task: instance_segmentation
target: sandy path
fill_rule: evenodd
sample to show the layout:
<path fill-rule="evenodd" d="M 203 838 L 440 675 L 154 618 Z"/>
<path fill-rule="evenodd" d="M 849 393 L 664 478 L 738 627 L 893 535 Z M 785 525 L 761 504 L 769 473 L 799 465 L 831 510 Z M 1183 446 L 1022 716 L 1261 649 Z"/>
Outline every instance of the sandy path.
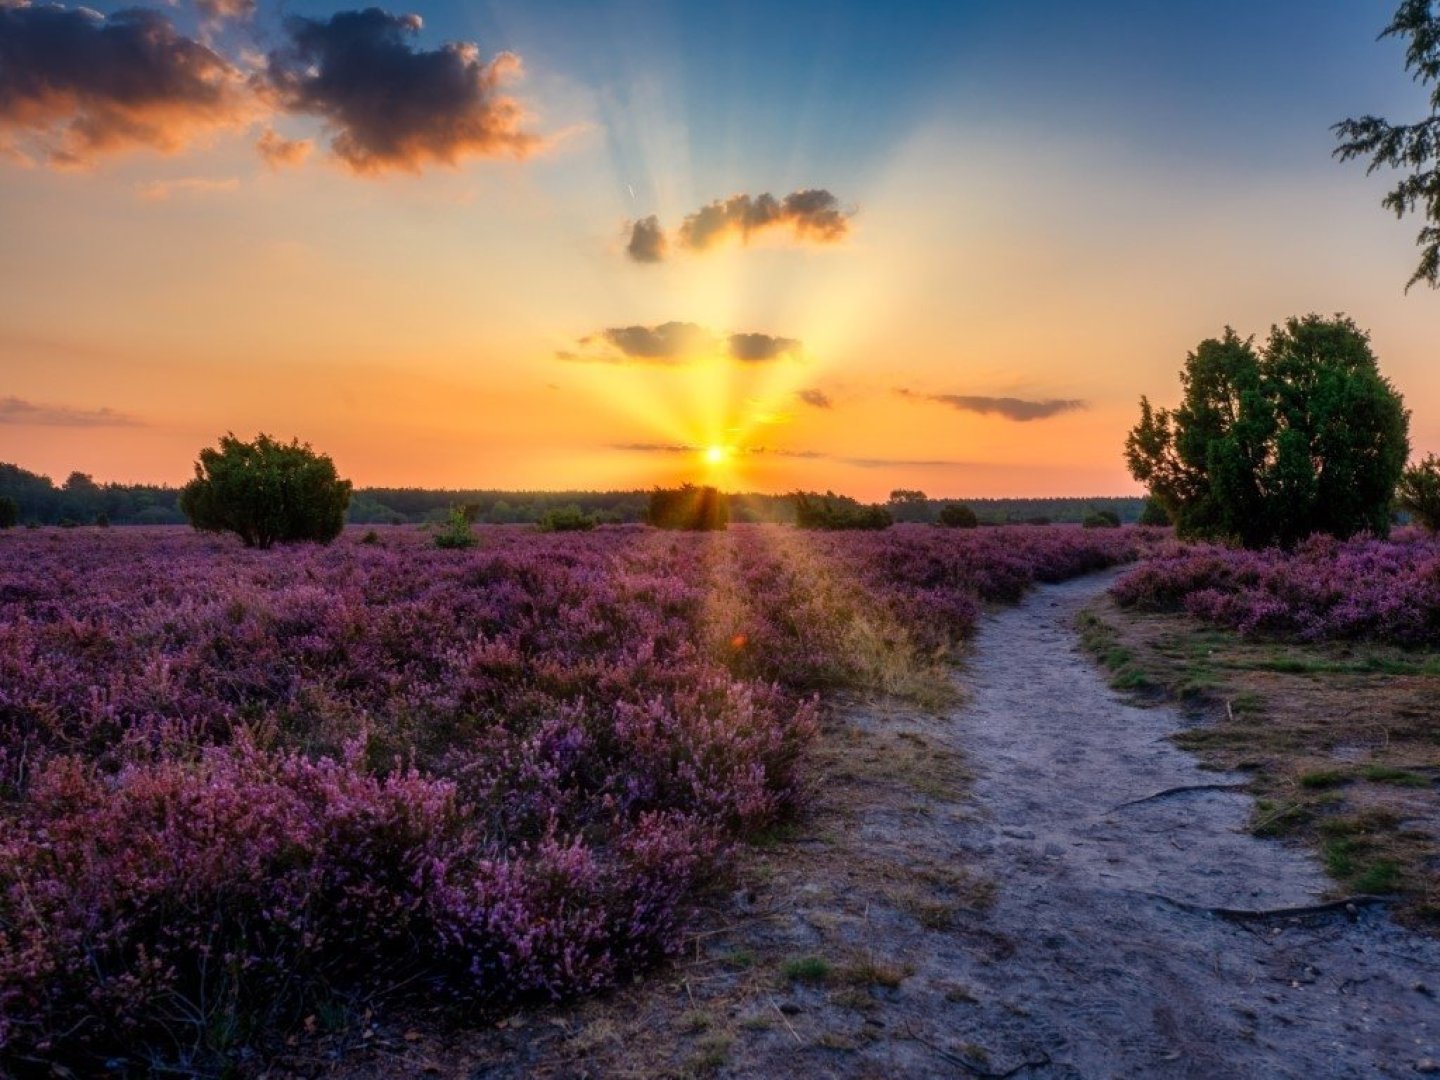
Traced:
<path fill-rule="evenodd" d="M 1410 1075 L 1440 1055 L 1440 943 L 1396 928 L 1381 913 L 1233 922 L 1166 903 L 1150 893 L 1204 906 L 1251 909 L 1318 903 L 1329 882 L 1306 853 L 1246 834 L 1249 797 L 1224 791 L 1186 793 L 1116 809 L 1119 804 L 1175 786 L 1235 782 L 1243 778 L 1205 771 L 1165 738 L 1182 723 L 1171 709 L 1128 707 L 1106 686 L 1091 661 L 1078 652 L 1072 628 L 1074 613 L 1108 583 L 1108 577 L 1092 577 L 1037 591 L 1020 606 L 986 619 L 964 681 L 972 697 L 957 719 L 957 736 L 979 774 L 973 792 L 987 819 L 968 845 L 999 886 L 991 928 L 1015 942 L 1016 952 L 991 970 L 1029 1015 L 1000 1018 L 1021 1058 L 1047 1056 L 1055 1063 L 1036 1075 L 1303 1077 Z"/>

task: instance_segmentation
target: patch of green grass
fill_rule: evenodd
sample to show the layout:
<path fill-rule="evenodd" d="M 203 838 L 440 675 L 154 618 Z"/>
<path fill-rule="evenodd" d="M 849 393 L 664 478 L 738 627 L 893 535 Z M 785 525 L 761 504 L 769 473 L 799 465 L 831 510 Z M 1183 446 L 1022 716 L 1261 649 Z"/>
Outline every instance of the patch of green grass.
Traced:
<path fill-rule="evenodd" d="M 780 969 L 782 976 L 791 981 L 811 983 L 820 983 L 828 980 L 832 972 L 830 963 L 821 957 L 809 956 L 793 958 L 784 962 Z"/>
<path fill-rule="evenodd" d="M 1349 837 L 1338 837 L 1326 841 L 1322 849 L 1327 870 L 1337 878 L 1346 879 L 1356 875 L 1356 866 L 1357 842 Z"/>
<path fill-rule="evenodd" d="M 878 986 L 888 989 L 898 989 L 905 978 L 911 974 L 910 970 L 871 959 L 846 967 L 841 973 L 841 979 L 854 985 L 867 986 Z"/>
<path fill-rule="evenodd" d="M 1336 787 L 1348 782 L 1351 778 L 1348 773 L 1342 770 L 1329 769 L 1312 771 L 1300 775 L 1298 781 L 1301 787 L 1309 789 L 1322 789 Z"/>
<path fill-rule="evenodd" d="M 686 1072 L 692 1075 L 710 1075 L 722 1068 L 728 1059 L 734 1040 L 728 1035 L 715 1033 L 702 1037 L 697 1043 L 697 1052 L 686 1065 Z"/>
<path fill-rule="evenodd" d="M 1265 712 L 1264 699 L 1259 695 L 1252 692 L 1242 692 L 1230 699 L 1229 704 L 1231 710 L 1235 715 L 1258 714 Z"/>
<path fill-rule="evenodd" d="M 1361 772 L 1363 778 L 1370 781 L 1392 783 L 1402 786 L 1421 788 L 1430 786 L 1430 780 L 1424 775 L 1387 765 L 1372 764 L 1364 767 Z"/>
<path fill-rule="evenodd" d="M 757 960 L 753 953 L 745 949 L 736 949 L 721 958 L 724 963 L 741 970 L 745 970 L 754 966 Z"/>
<path fill-rule="evenodd" d="M 1382 894 L 1397 891 L 1401 880 L 1401 873 L 1398 864 L 1390 860 L 1379 860 L 1352 878 L 1352 887 L 1359 893 Z"/>
<path fill-rule="evenodd" d="M 1155 684 L 1145 673 L 1134 667 L 1124 667 L 1117 671 L 1110 680 L 1109 685 L 1114 689 L 1124 691 L 1132 691 L 1151 689 Z"/>
<path fill-rule="evenodd" d="M 1286 803 L 1279 803 L 1266 799 L 1258 799 L 1256 805 L 1251 831 L 1254 835 L 1262 837 L 1275 837 L 1284 835 L 1307 822 L 1310 816 L 1308 811 L 1302 804 Z"/>

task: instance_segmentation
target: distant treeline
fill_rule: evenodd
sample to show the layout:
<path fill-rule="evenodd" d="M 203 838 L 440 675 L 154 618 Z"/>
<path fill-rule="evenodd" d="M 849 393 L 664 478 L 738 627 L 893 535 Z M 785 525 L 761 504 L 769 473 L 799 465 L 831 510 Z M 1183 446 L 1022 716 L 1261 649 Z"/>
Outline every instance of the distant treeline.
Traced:
<path fill-rule="evenodd" d="M 451 507 L 464 507 L 473 521 L 492 524 L 535 523 L 550 512 L 572 507 L 604 524 L 645 521 L 651 490 L 607 491 L 511 491 L 475 489 L 361 488 L 354 490 L 347 519 L 356 524 L 418 524 L 444 521 Z M 177 504 L 179 488 L 156 485 L 97 483 L 87 474 L 73 471 L 62 485 L 12 464 L 0 463 L 0 497 L 11 497 L 18 505 L 21 524 L 180 524 L 186 521 Z M 946 499 L 929 497 L 918 491 L 896 490 L 884 504 L 897 522 L 933 522 L 946 503 L 963 502 L 973 508 L 982 524 L 1024 523 L 1077 523 L 1094 510 L 1112 510 L 1125 523 L 1137 521 L 1144 504 L 1141 498 Z M 730 521 L 742 523 L 765 522 L 795 523 L 794 496 L 742 493 L 729 496 Z M 835 500 L 844 498 L 828 491 L 823 496 Z"/>

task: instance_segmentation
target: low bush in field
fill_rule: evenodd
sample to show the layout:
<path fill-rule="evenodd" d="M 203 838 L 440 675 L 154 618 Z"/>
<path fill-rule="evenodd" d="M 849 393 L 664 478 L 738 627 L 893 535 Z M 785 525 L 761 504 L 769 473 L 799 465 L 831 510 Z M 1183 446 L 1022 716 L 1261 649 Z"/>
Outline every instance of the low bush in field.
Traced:
<path fill-rule="evenodd" d="M 1440 641 L 1440 540 L 1413 532 L 1390 540 L 1311 538 L 1289 554 L 1277 550 L 1245 551 L 1207 545 L 1173 549 L 1150 559 L 1116 583 L 1112 593 L 1121 605 L 1149 611 L 1184 611 L 1249 635 L 1310 641 L 1365 639 L 1407 646 L 1433 645 Z"/>
<path fill-rule="evenodd" d="M 893 516 L 886 507 L 879 505 L 865 505 L 843 496 L 812 496 L 798 492 L 794 497 L 797 526 L 802 529 L 817 530 L 879 530 L 889 528 L 893 523 Z"/>
<path fill-rule="evenodd" d="M 647 523 L 660 528 L 688 531 L 723 531 L 729 524 L 729 498 L 714 487 L 702 487 L 686 484 L 677 489 L 656 489 L 650 495 L 646 518 Z"/>
<path fill-rule="evenodd" d="M 1117 514 L 1110 510 L 1089 511 L 1084 517 L 1082 523 L 1084 528 L 1119 528 L 1121 523 Z"/>
<path fill-rule="evenodd" d="M 185 1069 L 224 1066 L 320 1008 L 400 987 L 488 1007 L 523 997 L 556 997 L 606 986 L 676 949 L 698 889 L 723 869 L 727 847 L 791 814 L 803 803 L 805 750 L 816 730 L 815 690 L 875 684 L 878 674 L 926 662 L 969 634 L 982 604 L 1016 599 L 1033 580 L 1055 580 L 1136 556 L 1137 533 L 1069 529 L 954 532 L 907 525 L 881 533 L 816 535 L 760 526 L 702 535 L 619 528 L 560 538 L 498 529 L 477 554 L 458 560 L 410 531 L 381 543 L 260 551 L 176 529 L 20 534 L 0 567 L 0 1061 L 55 1060 L 86 1072 L 116 1053 Z"/>
<path fill-rule="evenodd" d="M 585 513 L 577 506 L 567 506 L 550 510 L 541 516 L 537 524 L 537 530 L 541 532 L 582 532 L 594 529 L 598 523 L 596 517 Z"/>
<path fill-rule="evenodd" d="M 948 503 L 940 509 L 936 520 L 939 524 L 946 527 L 973 528 L 978 527 L 978 518 L 974 510 L 968 505 L 961 503 Z"/>

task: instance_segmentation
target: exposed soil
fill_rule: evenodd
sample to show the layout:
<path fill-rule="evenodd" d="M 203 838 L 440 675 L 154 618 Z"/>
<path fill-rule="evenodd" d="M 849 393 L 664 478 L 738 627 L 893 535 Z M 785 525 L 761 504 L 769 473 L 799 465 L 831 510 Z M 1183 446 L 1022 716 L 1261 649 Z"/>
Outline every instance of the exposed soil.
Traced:
<path fill-rule="evenodd" d="M 858 704 L 837 710 L 822 741 L 816 811 L 795 834 L 748 854 L 739 874 L 745 885 L 711 914 L 684 958 L 633 987 L 572 1006 L 517 1014 L 486 1031 L 440 1035 L 375 1018 L 364 1054 L 346 1057 L 345 1076 L 723 1076 L 1364 1077 L 1440 1071 L 1440 942 L 1393 924 L 1382 905 L 1362 900 L 1289 916 L 1264 911 L 1324 905 L 1334 886 L 1304 849 L 1249 834 L 1252 805 L 1241 774 L 1208 772 L 1169 739 L 1186 721 L 1168 707 L 1138 708 L 1123 701 L 1076 646 L 1072 620 L 1111 580 L 1101 575 L 1038 590 L 1021 605 L 986 618 L 959 683 L 966 701 L 938 718 L 896 705 Z"/>

